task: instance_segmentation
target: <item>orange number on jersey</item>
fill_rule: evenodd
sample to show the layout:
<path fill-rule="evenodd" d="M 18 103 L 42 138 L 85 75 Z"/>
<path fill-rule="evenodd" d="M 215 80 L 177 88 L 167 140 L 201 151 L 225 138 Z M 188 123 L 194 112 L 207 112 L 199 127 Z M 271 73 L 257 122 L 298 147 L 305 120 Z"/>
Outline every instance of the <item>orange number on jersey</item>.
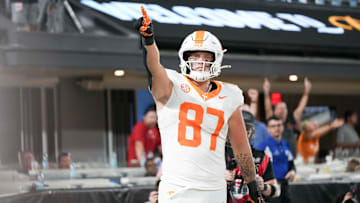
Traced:
<path fill-rule="evenodd" d="M 224 113 L 223 111 L 208 107 L 206 113 L 213 115 L 218 117 L 218 122 L 216 128 L 214 132 L 211 136 L 211 142 L 210 149 L 211 151 L 215 151 L 216 149 L 216 139 L 220 132 L 224 124 Z"/>
<path fill-rule="evenodd" d="M 178 130 L 178 142 L 182 145 L 184 146 L 195 147 L 199 146 L 201 143 L 201 128 L 200 126 L 203 120 L 203 112 L 204 112 L 203 108 L 199 105 L 185 102 L 185 103 L 181 104 L 180 108 L 179 121 L 180 119 Z M 186 127 L 189 126 L 193 128 L 193 138 L 192 140 L 186 139 Z M 195 111 L 195 120 L 191 120 L 187 118 L 187 114 L 189 110 L 191 110 Z"/>
<path fill-rule="evenodd" d="M 186 102 L 180 105 L 179 121 L 178 136 L 178 141 L 181 145 L 191 147 L 198 147 L 201 143 L 201 126 L 203 119 L 204 109 L 200 105 Z M 206 113 L 213 115 L 218 117 L 218 122 L 215 131 L 211 136 L 210 147 L 211 152 L 216 150 L 216 139 L 220 132 L 224 124 L 224 112 L 210 107 L 208 107 Z M 193 139 L 186 139 L 186 127 L 188 126 L 193 128 Z M 195 113 L 195 119 L 193 120 L 188 119 L 187 115 L 189 110 L 193 110 Z"/>

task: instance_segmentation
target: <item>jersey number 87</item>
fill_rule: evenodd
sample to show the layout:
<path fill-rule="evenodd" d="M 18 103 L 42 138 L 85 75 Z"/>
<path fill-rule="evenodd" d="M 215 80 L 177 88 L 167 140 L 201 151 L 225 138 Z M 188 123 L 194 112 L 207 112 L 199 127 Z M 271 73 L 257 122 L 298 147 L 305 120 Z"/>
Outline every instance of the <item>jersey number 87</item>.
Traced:
<path fill-rule="evenodd" d="M 203 121 L 204 113 L 204 109 L 201 105 L 185 102 L 180 105 L 179 121 L 178 132 L 178 142 L 183 146 L 194 147 L 198 147 L 201 143 L 201 125 Z M 206 114 L 209 114 L 218 117 L 218 120 L 216 128 L 214 132 L 211 136 L 210 151 L 216 151 L 216 139 L 218 135 L 224 124 L 224 112 L 220 110 L 208 107 L 206 109 Z M 186 139 L 186 127 L 193 127 L 193 139 Z M 188 119 L 187 115 L 189 110 L 193 110 L 195 113 L 195 119 L 193 120 Z"/>

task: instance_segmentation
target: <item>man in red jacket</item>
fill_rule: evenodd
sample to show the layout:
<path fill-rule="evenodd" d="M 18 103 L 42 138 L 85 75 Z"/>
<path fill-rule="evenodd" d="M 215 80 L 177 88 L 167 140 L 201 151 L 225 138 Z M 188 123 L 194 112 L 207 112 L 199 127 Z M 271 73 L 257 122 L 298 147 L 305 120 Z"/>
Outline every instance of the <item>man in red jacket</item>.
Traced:
<path fill-rule="evenodd" d="M 160 134 L 156 124 L 157 124 L 157 117 L 156 112 L 154 106 L 149 106 L 146 110 L 143 117 L 143 121 L 137 123 L 134 127 L 128 141 L 128 167 L 137 167 L 145 165 L 146 158 L 154 156 L 154 153 L 161 153 L 161 143 Z"/>

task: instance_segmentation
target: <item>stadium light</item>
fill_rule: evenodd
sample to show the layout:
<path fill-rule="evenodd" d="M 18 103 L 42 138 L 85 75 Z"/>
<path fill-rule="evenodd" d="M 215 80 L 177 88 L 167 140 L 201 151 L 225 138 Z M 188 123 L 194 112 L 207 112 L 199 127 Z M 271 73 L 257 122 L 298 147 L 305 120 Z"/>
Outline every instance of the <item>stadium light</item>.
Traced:
<path fill-rule="evenodd" d="M 115 76 L 119 77 L 123 77 L 125 75 L 125 71 L 123 70 L 115 70 L 114 73 Z"/>
<path fill-rule="evenodd" d="M 289 81 L 294 82 L 296 82 L 298 80 L 298 76 L 296 75 L 289 75 Z"/>

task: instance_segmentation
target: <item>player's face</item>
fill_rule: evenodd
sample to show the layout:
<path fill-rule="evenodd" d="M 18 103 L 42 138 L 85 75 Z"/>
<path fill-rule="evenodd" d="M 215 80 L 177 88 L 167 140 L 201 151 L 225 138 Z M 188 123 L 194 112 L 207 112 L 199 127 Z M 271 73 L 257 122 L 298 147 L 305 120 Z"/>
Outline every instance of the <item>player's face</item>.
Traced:
<path fill-rule="evenodd" d="M 214 60 L 213 54 L 208 52 L 201 51 L 197 51 L 190 54 L 189 58 L 188 56 L 188 61 L 190 61 L 191 69 L 195 71 L 209 71 L 211 65 Z"/>

